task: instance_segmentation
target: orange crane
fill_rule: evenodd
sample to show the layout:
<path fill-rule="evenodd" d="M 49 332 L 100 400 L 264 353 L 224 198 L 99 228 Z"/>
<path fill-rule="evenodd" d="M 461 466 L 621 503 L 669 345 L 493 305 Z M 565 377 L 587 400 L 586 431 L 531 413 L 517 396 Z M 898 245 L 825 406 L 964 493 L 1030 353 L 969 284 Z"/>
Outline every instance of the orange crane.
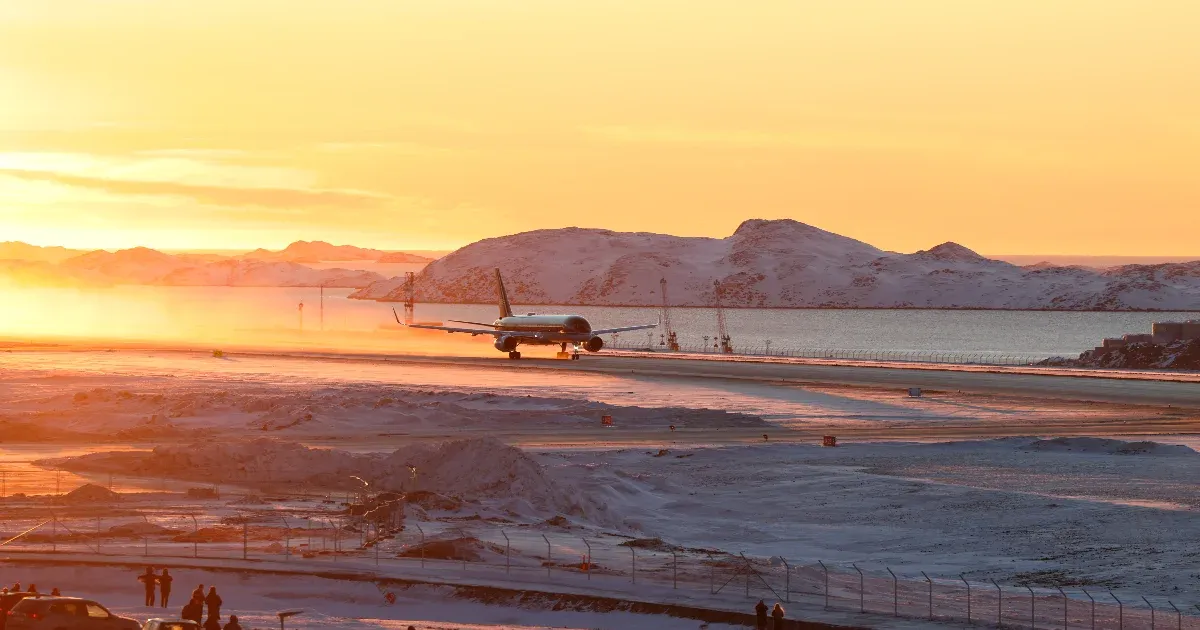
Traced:
<path fill-rule="evenodd" d="M 671 323 L 669 305 L 667 293 L 667 282 L 664 278 L 660 278 L 660 288 L 662 303 L 662 324 L 666 335 L 660 340 L 660 344 L 665 346 L 672 351 L 679 351 L 680 349 L 676 334 Z"/>
<path fill-rule="evenodd" d="M 727 330 L 726 321 L 721 301 L 722 288 L 719 281 L 714 281 L 715 309 L 716 309 L 718 330 L 715 344 L 719 352 L 724 353 L 733 353 L 733 349 L 730 337 Z"/>

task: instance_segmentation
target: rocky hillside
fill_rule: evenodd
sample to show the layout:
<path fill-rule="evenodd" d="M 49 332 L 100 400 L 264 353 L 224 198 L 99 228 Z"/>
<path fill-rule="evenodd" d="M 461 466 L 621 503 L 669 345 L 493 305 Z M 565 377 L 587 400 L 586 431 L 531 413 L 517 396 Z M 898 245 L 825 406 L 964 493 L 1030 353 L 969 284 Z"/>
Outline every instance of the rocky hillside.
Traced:
<path fill-rule="evenodd" d="M 659 279 L 666 277 L 671 304 L 704 307 L 714 303 L 719 285 L 721 303 L 734 307 L 959 308 L 1100 310 L 1200 310 L 1200 262 L 1153 265 L 1134 265 L 1105 270 L 1047 265 L 1019 266 L 986 258 L 956 243 L 946 243 L 912 254 L 886 252 L 865 243 L 790 220 L 745 220 L 731 236 L 719 239 L 575 228 L 534 231 L 476 242 L 428 265 L 417 278 L 417 300 L 429 302 L 490 303 L 496 299 L 491 269 L 502 268 L 511 300 L 524 305 L 627 305 L 654 306 L 661 303 Z M 402 300 L 402 278 L 378 282 L 352 295 L 358 299 Z"/>
<path fill-rule="evenodd" d="M 1041 365 L 1063 367 L 1122 368 L 1131 369 L 1159 369 L 1200 370 L 1200 339 L 1173 342 L 1167 346 L 1149 343 L 1137 343 L 1103 352 L 1092 350 L 1085 351 L 1076 359 L 1057 357 L 1042 361 Z"/>

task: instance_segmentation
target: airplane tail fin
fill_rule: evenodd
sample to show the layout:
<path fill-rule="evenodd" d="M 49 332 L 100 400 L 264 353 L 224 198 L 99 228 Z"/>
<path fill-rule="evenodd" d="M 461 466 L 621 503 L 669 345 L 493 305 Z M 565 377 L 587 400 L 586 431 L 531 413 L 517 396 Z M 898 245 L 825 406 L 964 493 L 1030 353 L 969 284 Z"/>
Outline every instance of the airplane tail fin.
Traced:
<path fill-rule="evenodd" d="M 513 313 L 509 301 L 502 279 L 500 269 L 496 267 L 495 272 L 498 295 L 500 317 L 512 317 Z"/>

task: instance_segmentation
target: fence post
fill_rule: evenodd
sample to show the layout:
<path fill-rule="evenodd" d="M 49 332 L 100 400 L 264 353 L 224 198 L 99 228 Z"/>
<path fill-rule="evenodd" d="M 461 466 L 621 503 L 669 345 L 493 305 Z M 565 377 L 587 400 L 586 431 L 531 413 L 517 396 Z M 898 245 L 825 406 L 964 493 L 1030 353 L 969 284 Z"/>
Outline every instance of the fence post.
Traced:
<path fill-rule="evenodd" d="M 852 567 L 857 571 L 860 577 L 860 613 L 865 613 L 865 579 L 862 571 L 852 562 Z"/>
<path fill-rule="evenodd" d="M 829 606 L 829 579 L 828 568 L 819 559 L 818 563 L 822 568 L 824 572 L 824 609 L 828 610 Z"/>
<path fill-rule="evenodd" d="M 706 554 L 710 561 L 710 595 L 715 594 L 715 580 L 716 562 L 711 554 Z"/>
<path fill-rule="evenodd" d="M 1168 599 L 1168 604 L 1176 611 L 1177 615 L 1177 630 L 1181 630 L 1182 626 L 1182 618 L 1181 611 Z"/>
<path fill-rule="evenodd" d="M 280 517 L 285 527 L 285 561 L 290 560 L 290 526 L 287 521 L 286 517 L 280 514 Z M 376 565 L 378 565 L 378 554 L 376 554 Z"/>
<path fill-rule="evenodd" d="M 248 555 L 248 520 L 243 519 L 243 559 L 247 559 Z"/>
<path fill-rule="evenodd" d="M 673 589 L 677 589 L 677 578 L 678 558 L 677 553 L 674 549 L 671 552 L 673 559 Z M 590 574 L 589 577 L 590 580 Z"/>
<path fill-rule="evenodd" d="M 506 574 L 510 573 L 510 556 L 511 542 L 505 531 L 501 528 L 501 533 L 506 541 L 505 555 L 506 559 Z M 589 559 L 589 570 L 590 568 L 590 557 Z"/>
<path fill-rule="evenodd" d="M 422 529 L 419 524 L 415 523 L 413 524 L 416 526 L 421 538 L 421 546 L 420 544 L 421 552 L 420 557 L 421 567 L 424 568 L 425 566 L 425 535 Z"/>
<path fill-rule="evenodd" d="M 1081 589 L 1084 593 L 1089 599 L 1091 603 L 1091 629 L 1095 630 L 1095 600 L 1086 589 Z"/>
<path fill-rule="evenodd" d="M 189 515 L 193 521 L 194 528 L 193 535 L 194 558 L 198 556 L 198 524 L 197 520 L 194 515 Z"/>
<path fill-rule="evenodd" d="M 970 585 L 963 574 L 960 574 L 960 578 L 964 583 L 966 587 L 967 593 L 967 621 L 968 625 L 972 624 L 971 607 L 971 590 Z"/>
<path fill-rule="evenodd" d="M 52 553 L 56 553 L 57 541 L 57 519 L 56 515 L 52 512 L 52 540 L 51 538 L 52 546 Z"/>
<path fill-rule="evenodd" d="M 1141 596 L 1143 600 L 1151 610 L 1151 630 L 1155 630 L 1155 609 L 1145 596 Z"/>
<path fill-rule="evenodd" d="M 1061 587 L 1057 587 L 1063 599 L 1063 614 L 1064 630 L 1069 630 L 1068 609 L 1069 604 L 1069 600 L 1067 596 Z"/>
<path fill-rule="evenodd" d="M 790 603 L 790 566 L 784 558 L 780 557 L 781 561 L 785 567 L 785 603 Z"/>
<path fill-rule="evenodd" d="M 631 545 L 629 548 L 631 552 L 631 579 L 633 584 L 636 584 L 636 549 Z"/>
<path fill-rule="evenodd" d="M 1036 629 L 1035 601 L 1036 600 L 1034 591 L 1033 591 L 1032 587 L 1027 585 L 1026 587 L 1029 591 L 1031 596 L 1031 628 Z"/>
<path fill-rule="evenodd" d="M 546 561 L 547 572 L 548 580 L 551 575 L 552 555 L 551 544 L 545 534 L 541 534 L 547 546 L 547 563 Z"/>
<path fill-rule="evenodd" d="M 1123 630 L 1123 602 L 1116 597 L 1114 593 L 1110 590 L 1108 590 L 1109 593 L 1118 604 L 1119 610 L 1119 625 L 1118 630 Z"/>
<path fill-rule="evenodd" d="M 997 615 L 997 627 L 1002 629 L 1002 600 L 1003 592 L 1001 587 L 996 583 L 994 579 L 990 578 L 989 579 L 997 589 L 998 594 Z"/>
<path fill-rule="evenodd" d="M 587 578 L 590 582 L 590 572 L 592 561 L 592 549 L 590 544 L 585 537 L 581 539 L 583 541 L 588 551 L 586 561 L 586 568 Z"/>
<path fill-rule="evenodd" d="M 932 580 L 926 575 L 924 571 L 920 571 L 926 580 L 928 585 L 928 614 L 931 621 L 934 619 L 933 612 L 933 587 Z"/>
<path fill-rule="evenodd" d="M 886 569 L 893 579 L 893 594 L 894 616 L 899 617 L 898 610 L 898 581 L 897 577 L 889 567 L 884 567 Z"/>

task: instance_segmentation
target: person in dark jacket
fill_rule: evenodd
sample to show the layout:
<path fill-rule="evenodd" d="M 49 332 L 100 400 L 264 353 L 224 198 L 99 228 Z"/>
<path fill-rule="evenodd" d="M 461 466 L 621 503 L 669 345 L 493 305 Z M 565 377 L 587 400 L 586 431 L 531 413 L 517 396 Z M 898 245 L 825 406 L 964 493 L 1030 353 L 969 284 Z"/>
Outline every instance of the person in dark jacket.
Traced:
<path fill-rule="evenodd" d="M 209 616 L 204 625 L 202 630 L 222 630 L 221 624 L 217 618 Z"/>
<path fill-rule="evenodd" d="M 203 609 L 203 600 L 194 596 L 183 608 L 181 614 L 182 619 L 193 621 L 199 625 L 202 623 Z"/>
<path fill-rule="evenodd" d="M 756 626 L 757 630 L 767 630 L 767 623 L 769 607 L 765 604 L 764 600 L 760 600 L 755 607 L 756 617 Z"/>
<path fill-rule="evenodd" d="M 230 615 L 230 621 L 224 626 L 223 630 L 243 630 L 239 623 L 237 615 Z"/>
<path fill-rule="evenodd" d="M 223 602 L 219 595 L 218 596 L 215 587 L 211 587 L 204 601 L 207 605 L 209 618 L 219 620 L 220 618 L 220 608 Z"/>
<path fill-rule="evenodd" d="M 779 603 L 776 603 L 771 613 L 772 621 L 772 630 L 784 630 L 785 611 Z"/>
<path fill-rule="evenodd" d="M 138 577 L 137 580 L 143 583 L 145 591 L 145 606 L 154 606 L 155 602 L 155 590 L 157 581 L 157 577 L 154 572 L 152 567 L 147 567 L 146 572 Z"/>
<path fill-rule="evenodd" d="M 166 608 L 168 607 L 169 600 L 172 587 L 173 578 L 169 573 L 168 568 L 163 568 L 161 576 L 158 577 L 158 581 L 160 586 L 160 601 L 161 607 Z"/>
<path fill-rule="evenodd" d="M 205 585 L 201 584 L 192 592 L 191 597 L 195 600 L 197 598 L 203 600 L 205 596 L 204 590 L 204 586 Z"/>

